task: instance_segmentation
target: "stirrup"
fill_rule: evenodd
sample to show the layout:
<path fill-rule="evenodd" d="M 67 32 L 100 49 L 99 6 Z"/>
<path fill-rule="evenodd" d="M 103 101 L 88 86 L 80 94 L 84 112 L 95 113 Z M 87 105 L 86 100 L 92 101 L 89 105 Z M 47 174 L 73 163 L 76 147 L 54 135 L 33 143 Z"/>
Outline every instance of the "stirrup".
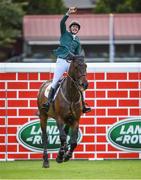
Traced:
<path fill-rule="evenodd" d="M 83 106 L 82 112 L 85 113 L 87 113 L 91 111 L 91 108 L 89 107 Z"/>

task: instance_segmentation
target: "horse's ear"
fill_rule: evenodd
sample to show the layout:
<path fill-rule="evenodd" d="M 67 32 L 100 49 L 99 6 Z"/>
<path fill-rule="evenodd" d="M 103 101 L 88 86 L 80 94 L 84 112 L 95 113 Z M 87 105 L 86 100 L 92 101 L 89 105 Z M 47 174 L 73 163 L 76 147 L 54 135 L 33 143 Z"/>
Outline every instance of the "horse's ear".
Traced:
<path fill-rule="evenodd" d="M 84 56 L 82 55 L 75 55 L 73 60 L 77 60 L 83 62 L 84 62 Z"/>

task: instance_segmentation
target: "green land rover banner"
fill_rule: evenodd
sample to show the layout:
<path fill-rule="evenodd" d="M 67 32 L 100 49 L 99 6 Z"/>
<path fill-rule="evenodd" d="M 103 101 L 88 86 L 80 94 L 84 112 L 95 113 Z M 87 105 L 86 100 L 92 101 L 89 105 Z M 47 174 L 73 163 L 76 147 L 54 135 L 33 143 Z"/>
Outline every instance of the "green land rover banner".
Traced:
<path fill-rule="evenodd" d="M 122 120 L 112 125 L 108 130 L 107 135 L 107 139 L 110 144 L 119 149 L 122 150 L 128 151 L 137 152 L 141 151 L 141 117 L 139 117 L 135 118 Z"/>
<path fill-rule="evenodd" d="M 42 143 L 41 134 L 40 122 L 39 119 L 38 120 L 34 120 L 29 122 L 25 124 L 18 130 L 17 135 L 17 141 L 24 147 L 32 151 L 41 152 L 43 151 Z M 54 119 L 50 118 L 48 121 L 47 125 L 48 141 L 48 151 L 50 152 L 54 152 L 58 151 L 60 146 L 59 131 L 56 125 L 56 121 Z M 79 129 L 77 142 L 80 143 L 80 142 L 82 138 L 82 133 L 80 129 Z M 70 137 L 71 132 L 70 131 L 67 140 L 68 144 L 69 143 Z"/>

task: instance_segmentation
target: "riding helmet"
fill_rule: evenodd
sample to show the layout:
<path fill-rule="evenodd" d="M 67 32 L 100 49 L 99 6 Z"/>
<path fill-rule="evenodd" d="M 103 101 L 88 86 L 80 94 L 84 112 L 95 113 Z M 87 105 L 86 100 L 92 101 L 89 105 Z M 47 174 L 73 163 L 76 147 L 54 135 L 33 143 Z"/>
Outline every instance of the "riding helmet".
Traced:
<path fill-rule="evenodd" d="M 80 31 L 81 26 L 79 22 L 77 21 L 72 21 L 69 26 L 70 29 L 72 25 L 77 25 Z"/>

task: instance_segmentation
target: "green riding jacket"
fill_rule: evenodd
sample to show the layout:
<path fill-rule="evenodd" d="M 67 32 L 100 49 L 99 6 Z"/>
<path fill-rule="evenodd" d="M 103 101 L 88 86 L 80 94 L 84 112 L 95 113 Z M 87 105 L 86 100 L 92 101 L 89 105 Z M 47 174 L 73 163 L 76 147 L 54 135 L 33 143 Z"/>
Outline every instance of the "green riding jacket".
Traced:
<path fill-rule="evenodd" d="M 69 16 L 65 15 L 64 16 L 61 21 L 60 24 L 61 37 L 60 38 L 60 45 L 55 51 L 55 55 L 60 58 L 66 59 L 69 55 L 80 55 L 81 51 L 81 47 L 79 39 L 76 35 L 75 38 L 72 33 L 67 31 L 66 29 L 66 25 L 65 23 Z"/>

